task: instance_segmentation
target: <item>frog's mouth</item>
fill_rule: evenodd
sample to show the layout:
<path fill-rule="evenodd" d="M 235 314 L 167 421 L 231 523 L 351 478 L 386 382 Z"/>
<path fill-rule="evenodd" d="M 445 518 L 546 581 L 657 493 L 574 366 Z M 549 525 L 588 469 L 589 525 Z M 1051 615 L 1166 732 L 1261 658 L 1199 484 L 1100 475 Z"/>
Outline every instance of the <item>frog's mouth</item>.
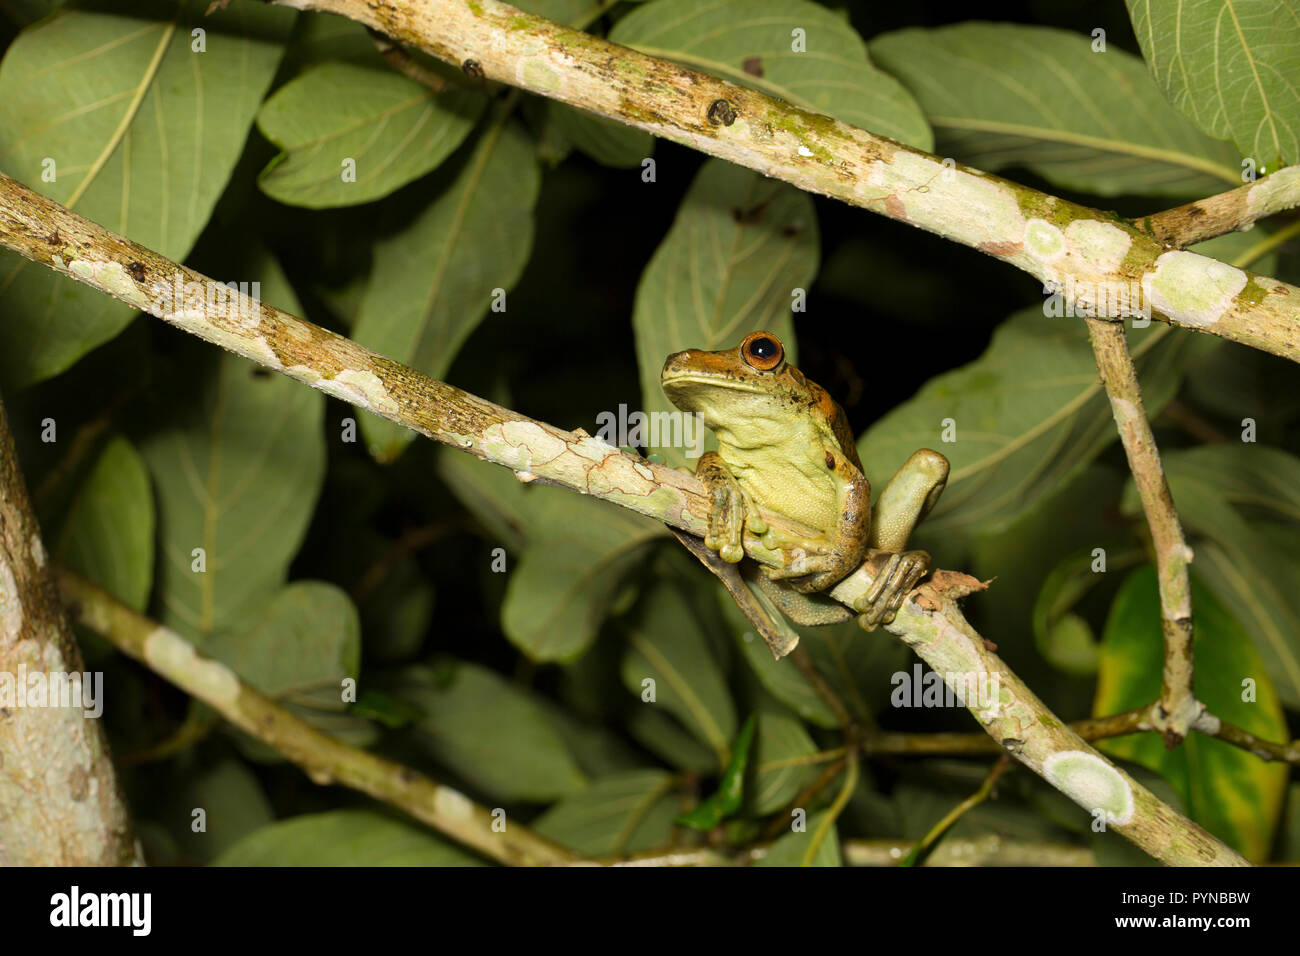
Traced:
<path fill-rule="evenodd" d="M 759 394 L 766 394 L 766 390 L 757 385 L 735 379 L 730 379 L 690 372 L 679 372 L 666 375 L 661 378 L 661 385 L 666 392 L 684 385 L 697 385 L 710 388 Z"/>

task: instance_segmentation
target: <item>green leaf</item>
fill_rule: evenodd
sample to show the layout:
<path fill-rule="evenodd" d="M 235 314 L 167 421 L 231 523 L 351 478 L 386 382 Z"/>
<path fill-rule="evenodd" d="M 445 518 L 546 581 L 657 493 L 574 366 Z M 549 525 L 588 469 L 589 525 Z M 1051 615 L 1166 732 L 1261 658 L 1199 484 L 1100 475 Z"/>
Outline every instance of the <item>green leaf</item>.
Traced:
<path fill-rule="evenodd" d="M 716 588 L 720 605 L 746 660 L 765 689 L 775 698 L 792 709 L 802 718 L 820 727 L 829 728 L 837 726 L 838 722 L 824 699 L 789 660 L 776 660 L 767 645 L 753 630 L 752 626 L 724 589 L 719 584 Z"/>
<path fill-rule="evenodd" d="M 759 710 L 756 749 L 753 761 L 753 780 L 750 786 L 748 812 L 756 816 L 764 816 L 782 809 L 793 799 L 819 774 L 825 765 L 808 761 L 819 750 L 801 723 L 778 706 L 768 705 Z"/>
<path fill-rule="evenodd" d="M 410 667 L 391 692 L 423 709 L 423 716 L 415 725 L 414 740 L 423 750 L 491 797 L 505 801 L 550 802 L 573 794 L 586 787 L 586 779 L 543 712 L 532 702 L 526 691 L 511 685 L 494 672 L 475 664 L 444 659 L 435 668 Z"/>
<path fill-rule="evenodd" d="M 510 575 L 502 608 L 502 627 L 510 641 L 535 661 L 571 661 L 589 648 L 628 575 L 643 563 L 647 548 L 664 533 L 659 524 L 621 509 L 599 506 L 564 489 L 538 487 L 529 491 L 524 504 L 531 536 Z"/>
<path fill-rule="evenodd" d="M 760 866 L 796 867 L 801 865 L 815 833 L 819 830 L 829 811 L 824 810 L 808 817 L 803 830 L 789 832 L 775 841 L 764 856 L 753 865 Z M 827 866 L 833 867 L 842 865 L 839 841 L 836 827 L 832 826 L 819 847 L 810 865 L 822 867 Z"/>
<path fill-rule="evenodd" d="M 1092 570 L 1095 559 L 1091 551 L 1075 555 L 1059 564 L 1047 577 L 1040 590 L 1033 612 L 1033 628 L 1037 647 L 1049 664 L 1066 673 L 1088 676 L 1096 673 L 1099 647 L 1088 621 L 1071 610 L 1099 580 L 1099 575 Z"/>
<path fill-rule="evenodd" d="M 455 89 L 440 93 L 390 70 L 332 61 L 310 69 L 281 87 L 263 105 L 256 118 L 261 132 L 282 150 L 259 176 L 259 186 L 267 195 L 287 204 L 315 209 L 360 204 L 381 198 L 435 169 L 462 143 L 487 103 L 481 94 Z M 351 163 L 352 178 L 344 180 L 345 163 Z"/>
<path fill-rule="evenodd" d="M 714 751 L 719 766 L 725 765 L 729 758 L 731 741 L 736 731 L 736 714 L 722 672 L 709 647 L 709 641 L 696 615 L 676 588 L 661 580 L 648 589 L 636 614 L 629 620 L 627 628 L 628 648 L 622 661 L 621 672 L 624 686 L 642 701 L 641 707 L 664 708 Z M 654 700 L 645 700 L 648 690 L 647 680 L 653 681 Z"/>
<path fill-rule="evenodd" d="M 1189 810 L 1191 818 L 1252 860 L 1266 860 L 1280 814 L 1289 770 L 1284 764 L 1267 763 L 1250 753 L 1213 738 L 1193 733 L 1175 750 L 1166 750 L 1159 734 L 1131 735 L 1100 743 L 1102 750 L 1156 770 L 1175 787 Z M 1268 740 L 1287 740 L 1287 727 L 1277 695 L 1243 627 L 1192 574 L 1192 599 L 1195 621 L 1195 695 L 1217 717 Z M 1160 695 L 1163 654 L 1159 598 L 1154 570 L 1149 565 L 1129 575 L 1112 605 L 1102 645 L 1094 715 L 1117 713 L 1149 703 Z M 1253 681 L 1255 699 L 1244 700 L 1244 682 Z"/>
<path fill-rule="evenodd" d="M 937 152 L 987 171 L 1023 165 L 1060 187 L 1108 196 L 1130 193 L 1179 196 L 1223 191 L 1226 184 L 1239 185 L 1238 157 L 1231 148 L 1202 134 L 1167 104 L 1138 58 L 1112 45 L 1094 54 L 1088 35 L 1045 27 L 997 23 L 964 23 L 936 29 L 907 29 L 875 38 L 870 52 L 882 66 L 899 76 L 920 101 L 937 137 Z"/>
<path fill-rule="evenodd" d="M 1215 594 L 1247 628 L 1283 701 L 1290 707 L 1300 707 L 1300 569 L 1294 556 L 1286 553 L 1263 532 L 1270 525 L 1284 527 L 1292 536 L 1300 519 L 1300 459 L 1279 449 L 1249 443 L 1215 445 L 1171 452 L 1161 457 L 1181 520 L 1193 538 L 1197 570 Z M 1140 505 L 1131 482 L 1126 489 L 1123 508 L 1130 515 L 1140 514 Z"/>
<path fill-rule="evenodd" d="M 700 774 L 716 771 L 720 765 L 718 755 L 701 742 L 664 710 L 654 708 L 642 703 L 635 703 L 626 715 L 625 722 L 628 733 L 649 751 L 668 763 L 682 770 Z"/>
<path fill-rule="evenodd" d="M 1126 0 L 1135 33 L 1151 73 L 1171 103 L 1202 130 L 1220 139 L 1231 139 L 1244 156 L 1252 158 L 1260 172 L 1300 161 L 1300 12 L 1289 0 L 1176 0 Z"/>
<path fill-rule="evenodd" d="M 742 726 L 731 751 L 731 756 L 715 791 L 691 810 L 677 817 L 675 822 L 696 830 L 706 831 L 716 826 L 739 810 L 745 797 L 745 781 L 756 724 L 756 715 L 751 714 Z"/>
<path fill-rule="evenodd" d="M 675 776 L 661 770 L 646 769 L 623 771 L 597 780 L 584 792 L 567 798 L 554 805 L 532 823 L 535 832 L 587 857 L 610 857 L 650 850 L 667 842 L 671 834 L 680 799 L 673 792 L 677 782 Z"/>
<path fill-rule="evenodd" d="M 155 521 L 153 493 L 144 463 L 128 440 L 116 436 L 106 446 L 74 497 L 60 534 L 55 552 L 61 562 L 98 584 L 111 594 L 139 612 L 145 610 L 153 577 Z"/>
<path fill-rule="evenodd" d="M 502 609 L 502 627 L 510 641 L 536 661 L 569 661 L 581 655 L 590 646 L 617 593 L 620 581 L 641 564 L 651 537 L 644 534 L 623 536 L 611 534 L 607 542 L 596 542 L 589 538 L 551 539 L 525 550 L 511 575 Z"/>
<path fill-rule="evenodd" d="M 645 131 L 557 102 L 550 102 L 548 114 L 558 131 L 583 153 L 601 164 L 617 168 L 639 168 L 643 160 L 653 155 L 655 138 Z"/>
<path fill-rule="evenodd" d="M 214 861 L 216 866 L 482 866 L 478 859 L 420 827 L 369 811 L 357 810 L 340 810 L 300 816 L 264 827 L 241 840 Z"/>
<path fill-rule="evenodd" d="M 246 630 L 227 630 L 213 636 L 205 646 L 205 652 L 227 664 L 247 682 L 275 700 L 315 708 L 343 711 L 341 681 L 358 676 L 361 656 L 360 629 L 357 611 L 348 595 L 333 584 L 315 581 L 293 582 L 278 593 L 253 627 Z"/>
<path fill-rule="evenodd" d="M 808 289 L 816 275 L 818 252 L 816 213 L 808 194 L 719 159 L 705 162 L 679 208 L 674 224 L 647 266 L 638 285 L 633 315 L 644 410 L 652 414 L 672 410 L 658 382 L 666 356 L 684 348 L 716 349 L 735 346 L 747 332 L 766 328 L 782 338 L 791 361 L 796 360 L 791 312 L 794 289 Z M 683 450 L 661 441 L 650 445 L 673 465 L 687 462 Z"/>
<path fill-rule="evenodd" d="M 294 13 L 283 8 L 241 3 L 204 17 L 202 4 L 134 3 L 136 13 L 63 10 L 20 33 L 0 63 L 0 169 L 92 220 L 170 258 L 183 260 L 203 229 L 238 160 L 258 105 L 276 70 Z M 58 374 L 91 349 L 116 335 L 137 313 L 104 294 L 4 251 L 0 253 L 0 336 L 7 345 L 0 357 L 0 380 L 20 387 Z M 205 30 L 205 52 L 192 52 L 192 28 Z"/>
<path fill-rule="evenodd" d="M 920 108 L 897 80 L 872 66 L 864 43 L 845 18 L 809 0 L 654 0 L 624 16 L 610 32 L 609 39 L 653 56 L 669 59 L 772 95 L 807 110 L 824 113 L 838 120 L 928 151 L 932 148 L 931 134 Z M 804 31 L 805 50 L 796 50 L 794 30 Z"/>
<path fill-rule="evenodd" d="M 441 380 L 460 348 L 493 303 L 496 289 L 509 290 L 520 277 L 532 247 L 533 213 L 540 181 L 534 145 L 522 128 L 502 115 L 483 132 L 454 178 L 407 228 L 375 245 L 375 265 L 353 333 L 356 342 Z M 392 461 L 413 439 L 416 433 L 374 416 L 362 415 L 361 426 L 372 454 L 380 461 Z"/>
<path fill-rule="evenodd" d="M 283 376 L 273 375 L 242 358 L 201 345 L 188 346 L 182 359 L 174 362 L 173 379 L 158 405 L 164 420 L 140 444 L 153 478 L 158 504 L 159 558 L 156 583 L 161 621 L 199 644 L 215 630 L 247 628 L 286 581 L 289 565 L 303 540 L 325 474 L 324 395 Z M 261 275 L 265 299 L 298 314 L 302 311 L 274 261 L 263 254 L 250 274 Z M 203 549 L 204 571 L 196 570 L 195 549 Z"/>
<path fill-rule="evenodd" d="M 943 497 L 922 528 L 934 541 L 996 531 L 1068 481 L 1116 437 L 1111 411 L 1099 381 L 1084 322 L 1077 319 L 1045 317 L 1037 306 L 1015 314 L 997 330 L 987 351 L 973 363 L 930 379 L 915 396 L 883 417 L 859 439 L 858 450 L 873 488 L 880 488 L 917 447 L 931 447 L 944 452 L 953 467 Z M 1130 345 L 1138 362 L 1147 412 L 1155 416 L 1175 392 L 1187 358 L 1203 345 L 1186 336 L 1169 336 L 1166 326 L 1130 331 Z M 955 424 L 955 441 L 943 442 L 943 422 L 950 418 Z"/>
<path fill-rule="evenodd" d="M 272 823 L 274 819 L 273 808 L 255 774 L 241 760 L 225 758 L 194 773 L 185 773 L 179 792 L 169 789 L 164 811 L 167 827 L 186 856 L 194 860 L 208 862 L 246 836 Z M 193 829 L 195 809 L 204 810 L 204 829 L 199 831 Z"/>
<path fill-rule="evenodd" d="M 512 470 L 476 458 L 459 450 L 441 445 L 436 450 L 438 476 L 447 484 L 457 499 L 486 530 L 491 537 L 508 551 L 517 552 L 524 547 L 528 510 L 525 506 L 525 499 L 534 490 L 519 480 Z"/>

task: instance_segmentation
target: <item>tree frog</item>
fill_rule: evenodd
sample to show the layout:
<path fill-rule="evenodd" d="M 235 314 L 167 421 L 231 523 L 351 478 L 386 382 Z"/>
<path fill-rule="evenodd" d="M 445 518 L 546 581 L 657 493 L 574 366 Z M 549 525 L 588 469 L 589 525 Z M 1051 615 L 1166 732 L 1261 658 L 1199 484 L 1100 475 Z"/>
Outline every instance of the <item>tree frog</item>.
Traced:
<path fill-rule="evenodd" d="M 925 448 L 914 453 L 885 487 L 872 514 L 869 483 L 864 475 L 845 413 L 826 392 L 786 361 L 784 346 L 774 333 L 759 330 L 745 337 L 736 348 L 718 351 L 686 350 L 667 357 L 660 380 L 668 399 L 684 412 L 699 413 L 718 441 L 718 451 L 703 454 L 694 470 L 711 498 L 708 533 L 703 540 L 678 532 L 678 538 L 720 578 L 779 658 L 793 648 L 798 636 L 781 638 L 768 615 L 745 587 L 737 566 L 744 555 L 742 540 L 745 532 L 760 537 L 765 547 L 783 553 L 785 567 L 747 567 L 744 575 L 796 625 L 823 625 L 849 619 L 851 611 L 821 594 L 870 559 L 879 568 L 870 589 L 855 606 L 861 626 L 869 631 L 892 620 L 907 594 L 930 569 L 927 552 L 903 550 L 915 526 L 933 508 L 946 483 L 950 463 L 943 455 Z M 817 533 L 804 538 L 780 534 L 761 519 L 758 508 L 787 517 Z"/>

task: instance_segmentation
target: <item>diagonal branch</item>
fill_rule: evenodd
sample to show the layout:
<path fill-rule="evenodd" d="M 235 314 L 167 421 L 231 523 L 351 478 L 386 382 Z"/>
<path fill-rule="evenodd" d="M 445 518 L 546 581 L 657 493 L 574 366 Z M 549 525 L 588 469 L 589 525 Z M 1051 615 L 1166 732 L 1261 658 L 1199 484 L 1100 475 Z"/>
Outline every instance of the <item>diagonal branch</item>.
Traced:
<path fill-rule="evenodd" d="M 1140 290 L 1156 318 L 1300 361 L 1300 289 L 1185 250 L 1172 249 L 1126 220 L 940 158 L 742 86 L 614 44 L 492 0 L 412 0 L 399 4 L 359 0 L 276 0 L 291 8 L 340 14 L 470 72 L 604 116 L 792 184 L 913 225 L 993 255 L 1064 292 L 1079 311 L 1094 307 L 1096 290 Z M 1249 196 L 1264 209 L 1270 190 L 1290 189 L 1297 172 L 1283 170 L 1259 182 Z"/>
<path fill-rule="evenodd" d="M 0 174 L 0 245 L 109 294 L 190 333 L 326 393 L 470 454 L 512 469 L 521 480 L 550 482 L 622 506 L 702 537 L 711 504 L 697 478 L 624 453 L 583 432 L 568 432 L 510 411 L 377 354 L 341 336 L 238 293 L 94 223 Z M 888 629 L 953 684 L 981 687 L 985 693 L 963 702 L 989 734 L 1021 762 L 1153 856 L 1168 864 L 1247 865 L 1242 857 L 1164 803 L 1090 747 L 1047 708 L 995 654 L 961 614 L 956 600 L 984 587 L 964 574 L 938 571 L 912 595 Z M 869 590 L 872 578 L 866 564 L 834 587 L 829 596 L 850 607 Z M 778 565 L 782 559 L 753 539 L 745 539 L 746 554 L 763 564 Z M 762 515 L 777 530 L 809 534 L 778 515 Z"/>

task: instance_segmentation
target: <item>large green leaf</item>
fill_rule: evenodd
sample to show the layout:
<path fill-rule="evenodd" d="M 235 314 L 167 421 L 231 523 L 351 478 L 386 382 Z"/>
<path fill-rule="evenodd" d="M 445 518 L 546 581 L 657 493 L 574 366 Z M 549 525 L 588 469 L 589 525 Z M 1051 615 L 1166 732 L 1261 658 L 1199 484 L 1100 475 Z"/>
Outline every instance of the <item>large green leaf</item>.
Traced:
<path fill-rule="evenodd" d="M 768 705 L 759 710 L 756 750 L 753 760 L 753 781 L 747 785 L 746 799 L 747 809 L 754 815 L 763 816 L 781 809 L 818 776 L 824 766 L 808 759 L 816 754 L 818 748 L 801 723 L 778 706 Z"/>
<path fill-rule="evenodd" d="M 685 348 L 716 349 L 735 346 L 750 330 L 767 329 L 781 336 L 791 360 L 796 360 L 791 313 L 794 289 L 807 290 L 815 276 L 819 257 L 815 208 L 808 194 L 721 160 L 710 160 L 700 170 L 678 211 L 675 222 L 642 275 L 636 295 L 633 318 L 645 411 L 652 414 L 673 410 L 658 382 L 666 356 Z M 650 445 L 675 466 L 686 463 L 684 450 L 662 441 Z"/>
<path fill-rule="evenodd" d="M 865 44 L 845 19 L 820 5 L 804 0 L 653 0 L 622 18 L 608 34 L 611 40 L 654 56 L 670 59 L 730 81 L 749 86 L 797 105 L 928 151 L 932 146 L 931 134 L 918 104 L 894 78 L 871 65 Z M 803 31 L 806 49 L 796 50 L 795 30 Z"/>
<path fill-rule="evenodd" d="M 653 154 L 655 138 L 649 133 L 558 102 L 550 102 L 548 116 L 558 131 L 580 151 L 600 163 L 617 168 L 631 168 L 640 166 L 642 161 Z"/>
<path fill-rule="evenodd" d="M 1162 457 L 1173 497 L 1183 524 L 1193 538 L 1197 570 L 1216 595 L 1247 628 L 1282 699 L 1289 707 L 1300 708 L 1300 568 L 1296 557 L 1266 533 L 1270 527 L 1280 528 L 1292 539 L 1300 519 L 1300 459 L 1278 449 L 1247 443 L 1215 445 L 1171 452 Z M 1123 499 L 1126 513 L 1141 514 L 1135 488 L 1130 484 Z"/>
<path fill-rule="evenodd" d="M 642 563 L 648 546 L 664 532 L 660 525 L 622 509 L 602 508 L 567 491 L 551 488 L 546 495 L 529 495 L 530 503 L 546 509 L 545 517 L 534 512 L 535 533 L 511 573 L 502 609 L 502 628 L 513 643 L 537 661 L 566 661 L 579 656 L 590 646 L 625 577 Z"/>
<path fill-rule="evenodd" d="M 365 810 L 339 810 L 300 816 L 263 827 L 236 843 L 214 861 L 216 866 L 338 866 L 342 867 L 387 866 L 482 866 L 478 859 L 418 826 Z"/>
<path fill-rule="evenodd" d="M 673 828 L 673 819 L 680 810 L 680 798 L 673 793 L 677 780 L 673 775 L 661 770 L 641 769 L 624 771 L 597 780 L 584 792 L 567 798 L 554 805 L 531 825 L 535 832 L 587 857 L 617 856 L 649 850 L 667 843 Z"/>
<path fill-rule="evenodd" d="M 1168 751 L 1159 735 L 1147 733 L 1102 742 L 1100 749 L 1156 770 L 1176 788 L 1194 820 L 1252 860 L 1266 859 L 1280 814 L 1289 770 L 1284 764 L 1264 762 L 1251 753 L 1210 737 L 1193 733 L 1178 748 Z M 1195 695 L 1217 717 L 1261 737 L 1279 742 L 1287 739 L 1287 728 L 1278 697 L 1244 628 L 1192 574 L 1195 627 Z M 1112 605 L 1102 645 L 1094 715 L 1106 715 L 1149 704 L 1160 696 L 1163 652 L 1159 598 L 1154 569 L 1147 566 L 1129 575 Z M 1243 700 L 1245 682 L 1253 682 L 1255 699 Z"/>
<path fill-rule="evenodd" d="M 712 652 L 708 638 L 692 608 L 672 584 L 661 580 L 647 591 L 627 627 L 628 647 L 621 666 L 623 683 L 638 699 L 641 707 L 664 708 L 714 751 L 720 765 L 726 765 L 737 726 L 735 710 L 721 669 Z M 652 685 L 654 701 L 645 700 Z"/>
<path fill-rule="evenodd" d="M 436 168 L 462 142 L 487 103 L 481 94 L 455 89 L 440 93 L 387 69 L 331 61 L 311 69 L 282 86 L 263 105 L 256 118 L 261 132 L 283 150 L 258 177 L 261 190 L 281 202 L 312 209 L 361 204 L 383 197 Z M 344 180 L 347 162 L 354 163 L 354 178 Z"/>
<path fill-rule="evenodd" d="M 167 787 L 160 818 L 175 839 L 186 858 L 208 862 L 243 838 L 274 822 L 274 811 L 256 775 L 241 760 L 226 757 L 213 764 L 177 772 L 173 787 Z M 194 830 L 195 809 L 203 809 L 203 829 Z"/>
<path fill-rule="evenodd" d="M 586 779 L 544 713 L 523 690 L 512 685 L 492 671 L 475 664 L 443 659 L 434 668 L 416 667 L 406 670 L 393 692 L 419 707 L 423 713 L 413 731 L 417 745 L 489 796 L 506 801 L 550 802 L 584 790 Z"/>
<path fill-rule="evenodd" d="M 156 584 L 162 621 L 199 644 L 215 630 L 247 628 L 286 581 L 289 564 L 298 550 L 315 507 L 325 470 L 324 395 L 285 377 L 272 374 L 242 358 L 188 342 L 165 394 L 158 403 L 162 423 L 140 443 L 157 491 L 160 548 Z M 301 309 L 274 261 L 262 254 L 250 272 L 261 277 L 264 298 L 294 313 Z M 195 549 L 202 549 L 203 570 L 197 570 Z"/>
<path fill-rule="evenodd" d="M 330 583 L 305 580 L 288 585 L 275 596 L 255 625 L 247 630 L 226 630 L 210 638 L 204 651 L 230 666 L 246 681 L 275 700 L 309 706 L 332 700 L 341 710 L 341 681 L 358 676 L 361 652 L 359 618 L 349 595 Z"/>
<path fill-rule="evenodd" d="M 965 23 L 936 29 L 908 29 L 877 37 L 870 46 L 874 58 L 904 81 L 920 101 L 936 134 L 938 151 L 985 171 L 1023 165 L 1059 186 L 1109 196 L 1127 193 L 1182 195 L 1223 191 L 1225 183 L 1239 183 L 1238 157 L 1230 147 L 1203 134 L 1168 105 L 1147 74 L 1140 59 L 1116 47 L 1093 53 L 1088 35 L 1045 27 L 997 23 Z"/>
<path fill-rule="evenodd" d="M 499 544 L 511 552 L 522 549 L 526 540 L 526 528 L 530 511 L 526 499 L 541 488 L 533 488 L 520 481 L 512 470 L 479 459 L 447 446 L 439 445 L 436 450 L 438 476 L 447 484 L 460 502 Z"/>
<path fill-rule="evenodd" d="M 875 423 L 858 442 L 858 449 L 872 487 L 878 491 L 915 449 L 930 446 L 950 458 L 952 469 L 944 495 L 922 529 L 936 540 L 996 530 L 1069 480 L 1116 437 L 1111 410 L 1100 384 L 1084 324 L 1080 319 L 1043 317 L 1041 308 L 1032 307 L 1014 315 L 997 330 L 987 351 L 972 363 L 932 379 L 912 398 Z M 1188 356 L 1204 346 L 1190 335 L 1171 336 L 1167 327 L 1130 330 L 1130 343 L 1139 366 L 1147 412 L 1155 415 L 1174 394 Z M 943 423 L 950 418 L 955 424 L 956 441 L 942 442 Z"/>
<path fill-rule="evenodd" d="M 1300 162 L 1300 10 L 1292 0 L 1126 0 L 1134 30 L 1152 75 L 1171 103 L 1209 135 L 1232 140 L 1244 156 L 1252 158 L 1260 171 Z"/>
<path fill-rule="evenodd" d="M 137 610 L 145 610 L 153 577 L 155 516 L 153 496 L 148 474 L 139 455 L 126 438 L 116 437 L 109 442 L 74 497 L 58 540 L 56 554 L 63 563 L 94 581 L 115 597 Z"/>
<path fill-rule="evenodd" d="M 91 219 L 175 260 L 185 258 L 205 224 L 238 159 L 258 104 L 275 71 L 294 13 L 279 7 L 241 3 L 204 17 L 204 5 L 140 1 L 129 11 L 109 13 L 78 9 L 64 10 L 22 32 L 0 63 L 0 169 Z M 117 334 L 136 313 L 102 293 L 4 251 L 0 256 L 0 379 L 20 386 L 60 373 L 89 350 Z M 192 28 L 204 31 L 204 52 L 193 51 Z M 50 162 L 57 179 L 47 182 Z"/>
<path fill-rule="evenodd" d="M 459 349 L 493 303 L 494 289 L 509 290 L 520 277 L 532 246 L 533 212 L 540 181 L 534 145 L 522 128 L 501 116 L 485 130 L 447 188 L 406 228 L 376 245 L 375 264 L 352 337 L 359 343 L 435 377 L 442 379 Z M 372 454 L 382 461 L 392 460 L 414 437 L 414 432 L 370 415 L 363 415 L 360 423 Z"/>

